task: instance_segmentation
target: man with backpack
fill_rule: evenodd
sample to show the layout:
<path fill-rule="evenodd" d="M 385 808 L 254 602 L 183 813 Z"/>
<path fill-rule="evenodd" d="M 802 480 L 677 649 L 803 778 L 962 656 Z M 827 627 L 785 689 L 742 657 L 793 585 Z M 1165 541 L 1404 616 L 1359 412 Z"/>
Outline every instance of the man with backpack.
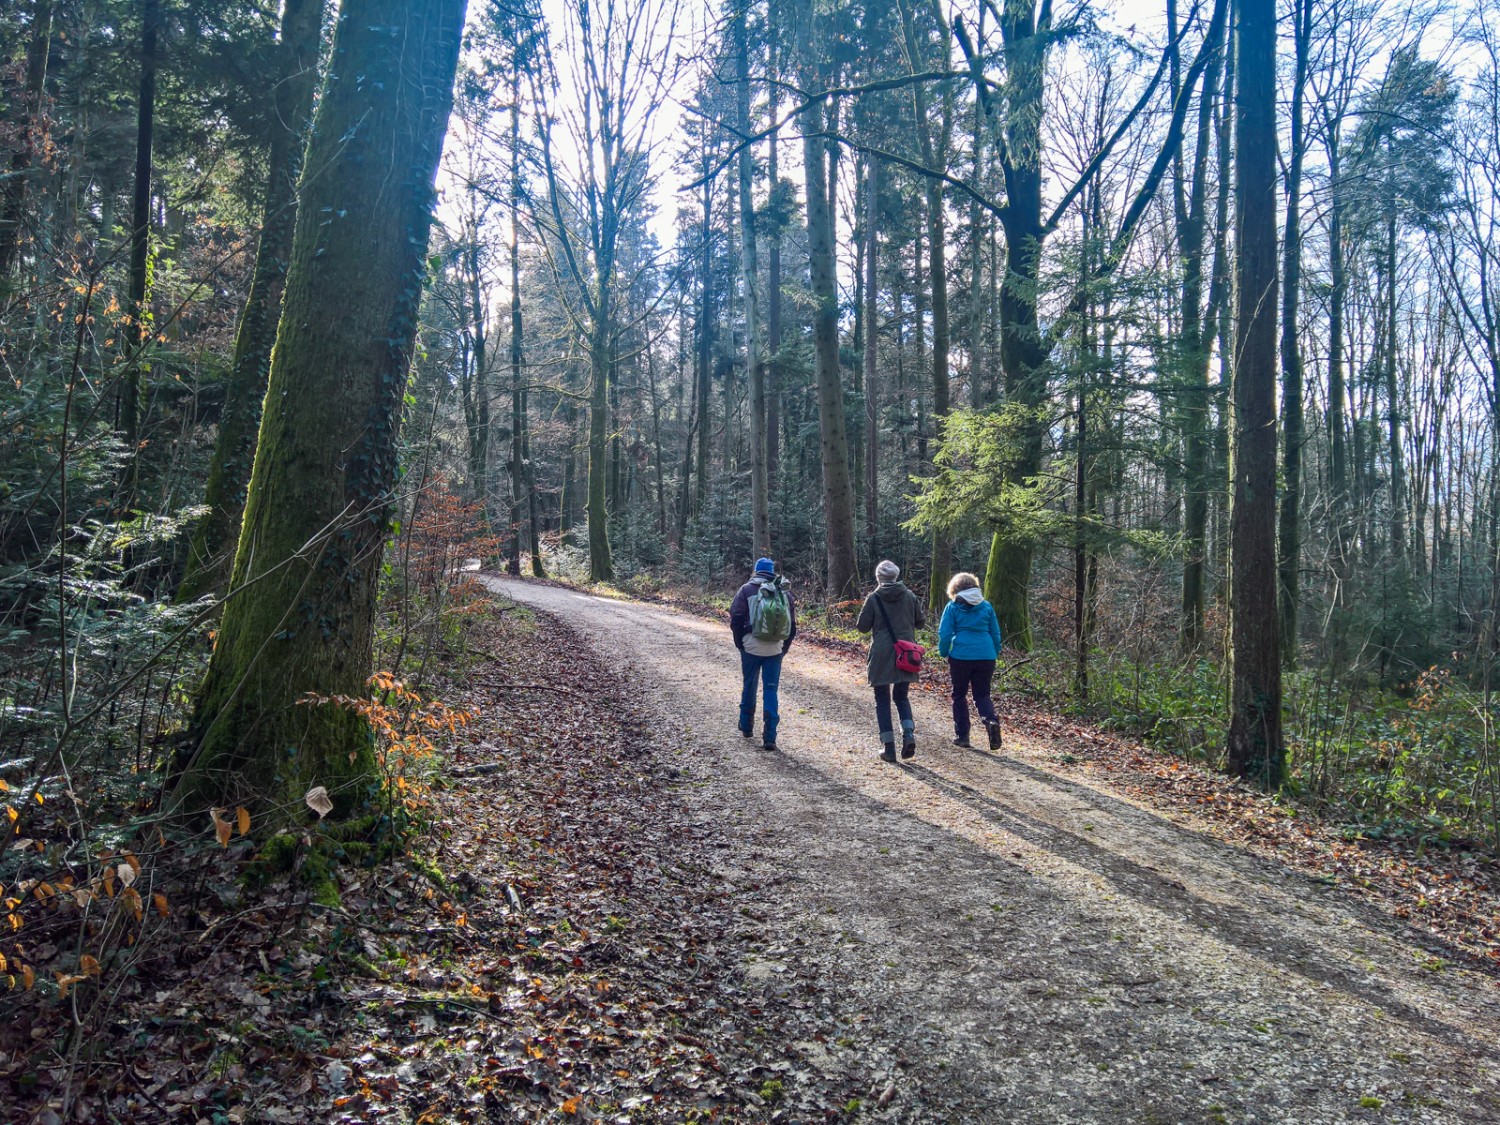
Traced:
<path fill-rule="evenodd" d="M 774 560 L 762 557 L 756 562 L 751 579 L 737 593 L 730 609 L 730 623 L 735 645 L 740 650 L 743 682 L 738 724 L 741 734 L 747 739 L 753 737 L 757 681 L 762 684 L 763 722 L 763 750 L 775 751 L 778 720 L 778 690 L 782 659 L 796 635 L 795 609 L 784 579 L 776 574 Z"/>

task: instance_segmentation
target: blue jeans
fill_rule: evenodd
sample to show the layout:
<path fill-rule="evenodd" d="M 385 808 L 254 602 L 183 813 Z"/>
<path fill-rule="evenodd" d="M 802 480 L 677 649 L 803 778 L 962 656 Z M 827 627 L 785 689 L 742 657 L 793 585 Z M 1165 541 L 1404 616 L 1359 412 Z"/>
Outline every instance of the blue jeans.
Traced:
<path fill-rule="evenodd" d="M 907 734 L 914 732 L 913 712 L 909 700 L 909 682 L 900 682 L 893 685 L 887 684 L 874 685 L 874 690 L 877 719 L 882 741 L 889 743 L 894 741 L 891 707 L 894 703 L 902 724 L 903 732 Z"/>
<path fill-rule="evenodd" d="M 779 719 L 778 710 L 778 688 L 783 656 L 779 653 L 772 656 L 757 656 L 741 650 L 742 680 L 742 693 L 740 703 L 739 729 L 747 734 L 753 731 L 757 686 L 757 679 L 763 684 L 763 704 L 764 718 L 763 741 L 774 744 Z"/>

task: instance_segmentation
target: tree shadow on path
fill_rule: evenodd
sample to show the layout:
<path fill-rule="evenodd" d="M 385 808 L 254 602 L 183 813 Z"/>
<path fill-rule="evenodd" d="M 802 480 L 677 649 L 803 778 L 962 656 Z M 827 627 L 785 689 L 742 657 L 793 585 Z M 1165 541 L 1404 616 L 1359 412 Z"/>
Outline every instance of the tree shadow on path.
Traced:
<path fill-rule="evenodd" d="M 969 786 L 916 763 L 902 763 L 900 768 L 912 778 L 975 811 L 993 825 L 1109 880 L 1118 891 L 1153 909 L 1172 914 L 1257 958 L 1267 958 L 1268 949 L 1277 952 L 1273 964 L 1316 985 L 1327 985 L 1386 1012 L 1412 1028 L 1467 1052 L 1476 1047 L 1472 1033 L 1426 1014 L 1380 984 L 1330 960 L 1324 949 L 1264 915 L 1241 906 L 1207 901 L 1160 872 L 1115 853 L 1090 840 L 1027 815 Z M 1004 759 L 998 760 L 1012 768 L 1050 782 L 1050 775 Z"/>

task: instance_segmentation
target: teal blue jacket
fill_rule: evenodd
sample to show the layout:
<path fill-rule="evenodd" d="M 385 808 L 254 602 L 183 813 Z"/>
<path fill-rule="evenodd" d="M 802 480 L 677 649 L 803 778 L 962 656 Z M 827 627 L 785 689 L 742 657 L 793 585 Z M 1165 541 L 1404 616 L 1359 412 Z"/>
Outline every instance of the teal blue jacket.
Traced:
<path fill-rule="evenodd" d="M 939 652 L 942 657 L 966 660 L 996 660 L 1001 646 L 1001 636 L 996 615 L 990 603 L 984 600 L 973 606 L 954 598 L 945 608 L 939 625 Z"/>

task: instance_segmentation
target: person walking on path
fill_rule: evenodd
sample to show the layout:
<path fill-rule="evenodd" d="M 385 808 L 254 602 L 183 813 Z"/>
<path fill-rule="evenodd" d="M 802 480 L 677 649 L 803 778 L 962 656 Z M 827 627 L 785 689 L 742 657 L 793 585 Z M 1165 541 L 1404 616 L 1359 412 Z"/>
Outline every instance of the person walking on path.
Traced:
<path fill-rule="evenodd" d="M 877 721 L 883 746 L 882 757 L 887 762 L 896 762 L 892 709 L 893 702 L 900 717 L 903 734 L 901 756 L 910 759 L 916 751 L 915 725 L 908 695 L 910 683 L 918 677 L 916 673 L 903 671 L 897 667 L 895 649 L 896 639 L 915 642 L 915 631 L 926 624 L 925 612 L 919 599 L 900 580 L 900 567 L 892 561 L 884 560 L 876 568 L 877 588 L 866 598 L 856 624 L 859 632 L 872 634 L 867 667 L 868 679 L 874 690 Z"/>
<path fill-rule="evenodd" d="M 991 683 L 1001 645 L 1001 636 L 996 615 L 991 605 L 984 599 L 976 576 L 965 571 L 954 575 L 946 589 L 950 601 L 943 611 L 939 627 L 939 654 L 948 660 L 952 691 L 952 707 L 956 745 L 968 750 L 971 722 L 967 698 L 971 690 L 975 706 L 987 731 L 990 751 L 1001 749 L 1001 729 L 991 697 Z"/>
<path fill-rule="evenodd" d="M 742 686 L 738 724 L 741 734 L 748 739 L 754 735 L 754 717 L 758 680 L 762 689 L 763 723 L 763 750 L 775 751 L 779 716 L 779 681 L 783 658 L 796 634 L 795 606 L 783 578 L 776 575 L 774 560 L 762 557 L 756 563 L 750 580 L 737 591 L 730 610 L 730 623 L 735 645 L 741 654 Z"/>

